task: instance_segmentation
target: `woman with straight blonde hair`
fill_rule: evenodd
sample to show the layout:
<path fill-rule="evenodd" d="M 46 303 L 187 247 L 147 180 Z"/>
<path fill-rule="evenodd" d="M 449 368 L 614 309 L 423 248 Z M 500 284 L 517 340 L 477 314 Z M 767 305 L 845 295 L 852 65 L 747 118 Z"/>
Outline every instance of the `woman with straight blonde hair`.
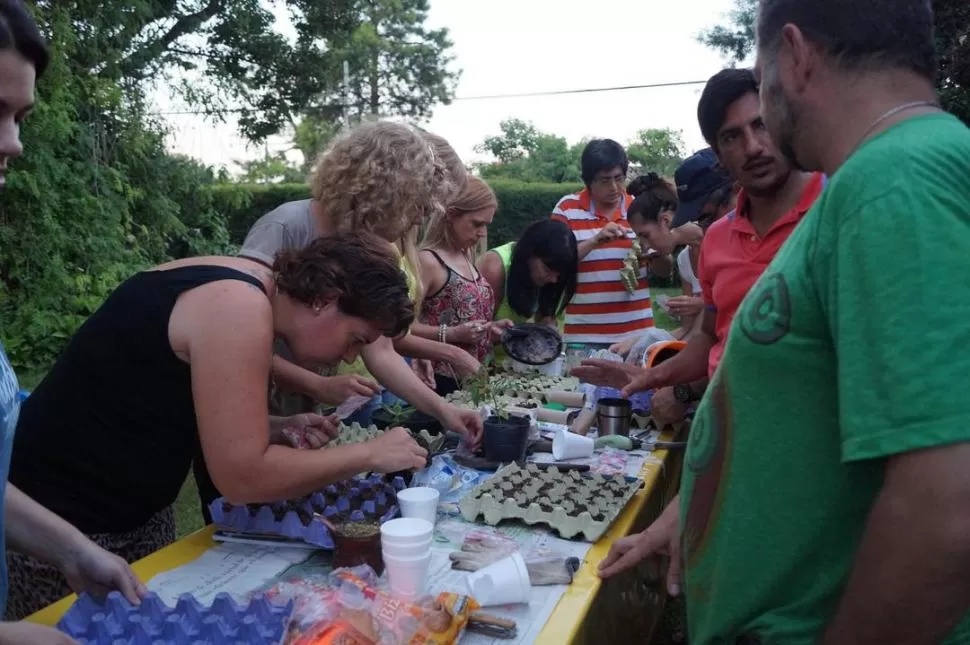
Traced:
<path fill-rule="evenodd" d="M 426 230 L 419 256 L 421 281 L 426 288 L 419 321 L 410 328 L 413 335 L 460 347 L 481 362 L 492 352 L 491 322 L 494 305 L 493 289 L 474 266 L 478 252 L 484 249 L 488 226 L 493 219 L 497 208 L 497 200 L 491 188 L 479 178 L 471 177 L 462 192 L 444 213 L 432 217 Z M 436 391 L 443 396 L 459 388 L 458 376 L 448 364 L 439 361 L 434 364 Z"/>

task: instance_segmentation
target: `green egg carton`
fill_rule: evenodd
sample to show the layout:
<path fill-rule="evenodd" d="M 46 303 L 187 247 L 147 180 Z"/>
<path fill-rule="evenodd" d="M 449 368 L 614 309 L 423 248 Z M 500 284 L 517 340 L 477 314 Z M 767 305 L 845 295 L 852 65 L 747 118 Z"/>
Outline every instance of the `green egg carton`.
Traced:
<path fill-rule="evenodd" d="M 349 425 L 341 424 L 338 436 L 327 443 L 327 447 L 336 447 L 346 445 L 362 443 L 379 437 L 384 431 L 374 426 L 363 427 L 357 423 Z M 430 454 L 434 454 L 442 449 L 446 436 L 442 433 L 432 435 L 426 429 L 419 432 L 410 432 L 418 443 L 426 446 Z"/>
<path fill-rule="evenodd" d="M 565 471 L 533 464 L 522 466 L 513 463 L 500 469 L 494 476 L 471 491 L 459 502 L 460 511 L 465 521 L 474 522 L 481 516 L 486 524 L 495 525 L 504 520 L 519 520 L 531 525 L 546 524 L 559 533 L 562 538 L 570 539 L 580 536 L 586 541 L 594 542 L 604 535 L 609 527 L 633 496 L 644 485 L 642 480 L 630 477 L 580 473 L 574 470 Z"/>

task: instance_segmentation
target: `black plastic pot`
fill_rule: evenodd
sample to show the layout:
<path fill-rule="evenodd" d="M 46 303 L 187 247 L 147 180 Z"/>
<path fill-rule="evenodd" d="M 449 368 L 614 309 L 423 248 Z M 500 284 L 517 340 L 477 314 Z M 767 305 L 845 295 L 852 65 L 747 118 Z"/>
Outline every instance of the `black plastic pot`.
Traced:
<path fill-rule="evenodd" d="M 484 449 L 486 460 L 503 463 L 524 460 L 527 446 L 530 423 L 530 418 L 518 416 L 511 416 L 505 420 L 493 414 L 484 423 Z"/>
<path fill-rule="evenodd" d="M 426 430 L 431 434 L 438 434 L 442 432 L 442 423 L 435 418 L 414 409 L 402 419 L 395 419 L 393 413 L 384 408 L 379 408 L 371 414 L 371 423 L 379 429 L 385 429 L 391 427 L 402 427 L 412 432 L 416 433 L 422 430 Z"/>

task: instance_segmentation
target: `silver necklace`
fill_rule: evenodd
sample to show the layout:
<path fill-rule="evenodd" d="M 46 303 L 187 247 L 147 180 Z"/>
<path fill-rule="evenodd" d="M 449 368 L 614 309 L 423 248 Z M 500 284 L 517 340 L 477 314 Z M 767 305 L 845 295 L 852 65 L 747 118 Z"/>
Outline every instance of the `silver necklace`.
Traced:
<path fill-rule="evenodd" d="M 925 100 L 906 103 L 893 108 L 873 121 L 860 139 L 856 147 L 860 147 L 880 124 L 902 112 L 919 107 L 929 107 L 940 108 L 939 103 L 934 100 Z"/>

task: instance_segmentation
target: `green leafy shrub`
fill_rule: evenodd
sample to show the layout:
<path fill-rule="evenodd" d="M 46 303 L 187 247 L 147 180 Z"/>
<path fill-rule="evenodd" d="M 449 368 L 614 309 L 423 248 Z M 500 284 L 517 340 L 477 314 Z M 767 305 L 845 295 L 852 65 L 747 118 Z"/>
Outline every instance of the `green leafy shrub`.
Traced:
<path fill-rule="evenodd" d="M 229 251 L 231 247 L 223 213 L 214 210 L 212 171 L 194 161 L 165 152 L 165 130 L 147 114 L 137 89 L 124 93 L 114 81 L 72 70 L 75 31 L 68 8 L 51 7 L 42 23 L 54 50 L 49 70 L 38 86 L 38 106 L 21 127 L 26 154 L 12 163 L 0 204 L 0 335 L 16 369 L 35 374 L 45 372 L 74 332 L 119 282 L 147 267 L 174 258 Z"/>

